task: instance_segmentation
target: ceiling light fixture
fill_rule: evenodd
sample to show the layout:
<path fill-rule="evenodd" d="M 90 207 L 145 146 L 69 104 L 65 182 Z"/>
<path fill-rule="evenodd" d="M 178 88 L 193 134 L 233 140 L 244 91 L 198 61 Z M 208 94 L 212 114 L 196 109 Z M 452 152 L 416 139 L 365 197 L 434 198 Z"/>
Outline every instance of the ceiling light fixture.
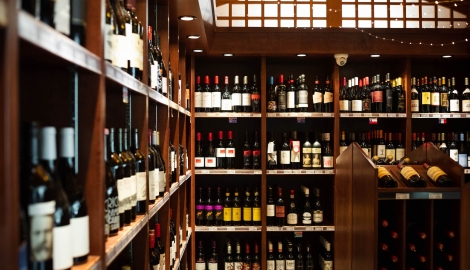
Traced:
<path fill-rule="evenodd" d="M 299 57 L 304 57 L 308 55 L 304 53 L 300 53 L 296 55 Z"/>
<path fill-rule="evenodd" d="M 179 16 L 178 19 L 184 21 L 191 21 L 196 19 L 196 17 L 194 16 L 189 15 L 185 15 L 183 16 Z"/>
<path fill-rule="evenodd" d="M 374 57 L 380 57 L 380 55 L 378 54 L 372 54 L 369 56 Z"/>
<path fill-rule="evenodd" d="M 200 37 L 200 35 L 190 35 L 186 36 L 188 39 L 199 39 Z"/>
<path fill-rule="evenodd" d="M 231 53 L 224 53 L 223 56 L 230 57 L 235 55 Z"/>
<path fill-rule="evenodd" d="M 443 55 L 442 58 L 450 58 L 453 56 L 449 55 Z"/>
<path fill-rule="evenodd" d="M 193 52 L 199 53 L 204 51 L 201 49 L 193 49 Z"/>

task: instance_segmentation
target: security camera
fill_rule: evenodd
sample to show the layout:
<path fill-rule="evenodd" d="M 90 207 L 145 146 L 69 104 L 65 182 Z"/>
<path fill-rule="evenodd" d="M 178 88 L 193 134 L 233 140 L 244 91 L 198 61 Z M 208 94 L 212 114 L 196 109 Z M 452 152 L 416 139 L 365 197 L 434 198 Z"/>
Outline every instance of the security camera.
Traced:
<path fill-rule="evenodd" d="M 335 54 L 334 56 L 336 60 L 336 63 L 340 66 L 344 66 L 346 64 L 348 56 L 348 54 Z"/>

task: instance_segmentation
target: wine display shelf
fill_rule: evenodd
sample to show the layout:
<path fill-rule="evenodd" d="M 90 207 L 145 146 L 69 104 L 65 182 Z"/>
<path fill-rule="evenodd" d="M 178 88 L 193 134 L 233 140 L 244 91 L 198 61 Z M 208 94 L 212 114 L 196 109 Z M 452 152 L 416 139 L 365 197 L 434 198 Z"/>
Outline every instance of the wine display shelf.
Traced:
<path fill-rule="evenodd" d="M 170 197 L 170 193 L 166 191 L 163 197 L 159 197 L 156 201 L 155 204 L 149 205 L 149 219 L 151 219 L 161 208 L 168 200 Z"/>
<path fill-rule="evenodd" d="M 239 169 L 231 169 L 227 170 L 223 169 L 198 169 L 194 171 L 196 175 L 261 175 L 263 171 L 259 170 Z"/>
<path fill-rule="evenodd" d="M 181 176 L 180 175 L 179 180 L 178 182 L 179 186 L 182 186 L 184 182 L 188 180 L 189 179 L 190 179 L 192 173 L 190 173 L 192 172 L 188 170 L 186 174 L 187 175 Z"/>
<path fill-rule="evenodd" d="M 191 228 L 189 228 L 188 235 L 185 241 L 182 242 L 182 246 L 180 249 L 180 258 L 176 258 L 175 263 L 172 269 L 175 270 L 176 270 L 180 269 L 181 263 L 182 259 L 183 261 L 184 252 L 186 251 L 187 245 L 188 245 L 191 238 Z"/>
<path fill-rule="evenodd" d="M 289 113 L 282 113 L 275 112 L 277 113 L 266 113 L 266 117 L 271 118 L 294 118 L 298 117 L 311 118 L 332 118 L 334 117 L 334 113 L 325 112 L 321 113 L 322 112 L 313 113 L 303 112 L 293 113 L 287 112 Z"/>
<path fill-rule="evenodd" d="M 268 175 L 334 175 L 336 170 L 332 169 L 320 169 L 304 170 L 300 169 L 302 170 L 267 170 L 266 173 Z"/>
<path fill-rule="evenodd" d="M 87 262 L 83 264 L 73 266 L 71 269 L 72 270 L 86 270 L 84 269 L 91 270 L 100 270 L 101 268 L 101 263 L 100 256 L 89 255 L 88 258 Z"/>
<path fill-rule="evenodd" d="M 234 113 L 218 112 L 220 113 L 214 112 L 196 112 L 195 115 L 196 118 L 226 118 L 224 117 L 231 118 L 239 118 L 237 117 L 244 118 L 248 117 L 251 118 L 261 118 L 261 113 Z"/>
<path fill-rule="evenodd" d="M 340 118 L 366 118 L 370 117 L 377 118 L 392 118 L 390 117 L 397 118 L 406 118 L 408 114 L 404 113 L 364 113 L 356 112 L 358 113 L 351 112 L 353 113 L 340 113 Z"/>
<path fill-rule="evenodd" d="M 195 229 L 196 232 L 245 232 L 260 231 L 262 230 L 261 226 L 196 226 Z"/>
<path fill-rule="evenodd" d="M 412 116 L 412 118 L 470 118 L 470 114 L 466 113 L 413 113 Z"/>
<path fill-rule="evenodd" d="M 18 34 L 20 38 L 50 53 L 63 60 L 67 61 L 97 74 L 101 74 L 101 62 L 100 58 L 81 46 L 77 44 L 67 37 L 58 32 L 54 29 L 40 21 L 36 19 L 25 11 L 19 10 L 18 13 Z"/>
<path fill-rule="evenodd" d="M 281 227 L 275 226 L 267 226 L 267 228 L 266 228 L 268 232 L 272 232 L 299 231 L 309 231 L 320 232 L 331 231 L 335 231 L 335 226 L 323 225 L 315 225 L 311 226 L 285 226 Z"/>
<path fill-rule="evenodd" d="M 148 90 L 149 88 L 131 76 L 127 73 L 117 68 L 110 63 L 106 61 L 106 77 L 118 83 L 127 88 L 143 95 L 148 95 Z"/>
<path fill-rule="evenodd" d="M 402 190 L 391 188 L 379 188 L 379 192 L 378 197 L 379 200 L 409 200 L 422 199 L 426 200 L 426 199 L 430 200 L 434 199 L 439 200 L 444 199 L 460 199 L 460 194 L 459 188 L 449 188 L 455 191 L 431 191 L 422 189 L 418 189 L 418 191 L 411 191 L 408 189 L 402 189 Z M 434 188 L 428 188 L 432 190 Z"/>

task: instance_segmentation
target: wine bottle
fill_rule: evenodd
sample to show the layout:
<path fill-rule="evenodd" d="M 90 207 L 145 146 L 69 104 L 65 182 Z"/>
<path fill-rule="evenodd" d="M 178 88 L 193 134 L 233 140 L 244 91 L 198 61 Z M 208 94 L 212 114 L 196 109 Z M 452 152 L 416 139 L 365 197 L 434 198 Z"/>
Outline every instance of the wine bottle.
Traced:
<path fill-rule="evenodd" d="M 213 226 L 214 224 L 214 210 L 211 193 L 211 189 L 210 186 L 207 190 L 207 198 L 204 205 L 204 213 L 205 225 L 208 226 Z"/>
<path fill-rule="evenodd" d="M 275 257 L 273 253 L 273 246 L 272 242 L 268 240 L 268 251 L 266 265 L 266 269 L 269 270 L 276 270 L 275 265 L 275 261 L 276 263 Z"/>
<path fill-rule="evenodd" d="M 458 134 L 452 132 L 450 136 L 450 138 L 451 140 L 449 145 L 448 146 L 449 157 L 455 161 L 456 162 L 458 162 L 458 158 L 459 152 L 457 145 L 458 138 Z"/>
<path fill-rule="evenodd" d="M 296 98 L 297 90 L 294 84 L 293 76 L 292 74 L 288 76 L 286 90 L 286 107 L 288 112 L 295 112 L 296 110 Z"/>
<path fill-rule="evenodd" d="M 278 251 L 275 262 L 276 262 L 276 270 L 286 270 L 286 263 L 285 258 L 283 253 L 283 249 L 282 242 L 278 242 Z"/>
<path fill-rule="evenodd" d="M 230 195 L 230 191 L 228 187 L 226 190 L 223 208 L 223 217 L 224 225 L 227 226 L 231 226 L 232 224 L 232 201 Z"/>
<path fill-rule="evenodd" d="M 440 95 L 439 93 L 440 111 L 442 113 L 444 113 L 449 111 L 449 93 L 450 89 L 446 87 L 446 81 L 445 77 L 442 77 L 441 82 L 439 89 Z"/>
<path fill-rule="evenodd" d="M 155 225 L 155 246 L 158 251 L 160 258 L 159 260 L 160 264 L 160 269 L 165 269 L 165 246 L 161 241 L 160 236 L 161 238 L 161 227 L 159 223 L 157 222 Z"/>
<path fill-rule="evenodd" d="M 239 76 L 235 76 L 234 81 L 234 85 L 232 91 L 232 106 L 233 112 L 241 112 L 242 110 L 242 98 L 241 89 L 239 85 Z"/>
<path fill-rule="evenodd" d="M 128 146 L 128 142 L 130 146 L 130 142 L 131 137 L 130 132 L 132 131 L 127 128 L 123 129 L 123 150 L 127 157 L 130 163 L 131 175 L 132 173 L 131 182 L 130 196 L 131 212 L 131 221 L 135 220 L 136 216 L 137 193 L 137 166 L 138 166 L 136 158 Z M 145 182 L 147 180 L 144 180 L 144 184 Z M 146 192 L 145 195 L 146 197 Z"/>
<path fill-rule="evenodd" d="M 199 226 L 204 226 L 205 218 L 204 212 L 205 206 L 205 202 L 203 199 L 202 191 L 202 187 L 199 187 L 199 196 L 195 206 L 196 210 L 196 225 Z"/>
<path fill-rule="evenodd" d="M 252 210 L 253 212 L 252 204 L 251 195 L 248 187 L 246 187 L 245 194 L 245 196 L 243 204 L 243 210 L 242 208 L 243 214 L 243 222 L 244 226 L 251 226 L 252 224 Z"/>
<path fill-rule="evenodd" d="M 209 132 L 208 135 L 208 145 L 205 154 L 205 168 L 212 169 L 212 168 L 216 168 L 216 150 L 213 146 L 212 140 L 213 142 L 213 137 L 212 132 Z"/>
<path fill-rule="evenodd" d="M 464 86 L 465 88 L 463 92 L 462 93 L 461 100 L 462 112 L 470 112 L 470 94 L 469 81 L 468 77 L 465 77 Z"/>
<path fill-rule="evenodd" d="M 268 143 L 267 152 L 268 168 L 269 170 L 273 170 L 277 168 L 277 148 L 274 139 L 274 134 L 271 130 L 270 135 L 270 140 Z"/>
<path fill-rule="evenodd" d="M 114 65 L 125 72 L 127 72 L 127 54 L 130 52 L 127 52 L 128 48 L 127 49 L 126 26 L 126 21 L 123 12 L 121 8 L 121 1 L 114 0 L 113 8 L 115 16 L 116 21 L 116 25 L 114 34 L 115 38 L 114 42 L 115 44 L 115 54 L 114 52 L 115 60 L 113 63 Z"/>
<path fill-rule="evenodd" d="M 251 266 L 251 270 L 261 270 L 261 259 L 259 255 L 259 247 L 257 242 L 255 242 L 254 245 L 254 253 L 252 257 Z"/>
<path fill-rule="evenodd" d="M 431 112 L 431 94 L 430 89 L 427 83 L 427 76 L 425 76 L 422 81 L 421 88 L 421 112 L 423 113 L 427 113 Z"/>
<path fill-rule="evenodd" d="M 124 177 L 122 184 L 122 189 L 119 190 L 120 191 L 122 190 L 124 195 L 123 199 L 124 207 L 124 225 L 130 225 L 132 218 L 132 189 L 133 183 L 136 184 L 133 180 L 135 180 L 135 174 L 133 175 L 132 165 L 136 165 L 131 162 L 131 161 L 126 153 L 123 148 L 123 129 L 119 127 L 118 132 L 118 149 L 119 155 L 123 162 L 122 167 L 123 167 Z"/>
<path fill-rule="evenodd" d="M 305 132 L 305 141 L 303 145 L 302 146 L 302 168 L 304 169 L 308 169 L 312 168 L 312 145 L 309 140 L 309 133 L 307 132 Z M 320 151 L 321 153 L 321 148 Z"/>
<path fill-rule="evenodd" d="M 322 160 L 323 168 L 328 169 L 334 168 L 333 167 L 333 150 L 330 143 L 330 133 L 322 133 L 323 148 L 322 152 L 323 150 Z"/>
<path fill-rule="evenodd" d="M 288 169 L 290 168 L 290 164 L 291 158 L 290 159 L 291 150 L 287 142 L 287 133 L 283 133 L 283 144 L 281 147 L 281 152 L 280 150 L 281 157 L 280 164 L 281 164 L 280 168 L 283 169 Z"/>
<path fill-rule="evenodd" d="M 420 111 L 420 107 L 419 94 L 418 89 L 416 85 L 416 79 L 414 76 L 411 81 L 411 105 L 410 103 L 412 113 L 417 113 Z"/>
<path fill-rule="evenodd" d="M 218 258 L 216 242 L 215 240 L 212 240 L 212 251 L 208 260 L 207 261 L 208 270 L 218 270 Z"/>
<path fill-rule="evenodd" d="M 168 75 L 167 80 L 163 80 L 166 82 L 167 88 L 167 96 L 170 101 L 173 101 L 173 75 L 171 65 L 171 61 L 169 56 L 168 65 Z M 204 95 L 203 97 L 203 108 L 204 106 Z"/>
<path fill-rule="evenodd" d="M 170 259 L 171 266 L 174 266 L 176 259 L 176 252 L 177 248 L 176 243 L 176 227 L 174 222 L 173 221 L 172 217 L 173 213 L 171 207 L 170 210 L 170 218 L 169 222 L 170 226 L 169 225 L 170 237 L 170 241 L 172 242 L 172 246 L 173 248 L 170 254 L 172 257 Z"/>
<path fill-rule="evenodd" d="M 157 155 L 157 159 L 158 177 L 158 185 L 159 189 L 158 194 L 161 197 L 163 197 L 166 190 L 166 168 L 161 149 L 160 150 L 159 144 L 160 140 L 159 139 L 159 132 L 157 131 L 153 131 L 152 134 L 152 145 L 156 151 Z"/>
<path fill-rule="evenodd" d="M 111 169 L 111 165 L 112 163 L 109 159 L 108 151 L 109 147 L 109 129 L 105 129 L 104 144 L 105 175 L 105 234 L 110 236 L 114 236 L 118 234 L 119 229 L 120 225 L 119 218 L 119 204 L 118 189 L 116 180 Z"/>
<path fill-rule="evenodd" d="M 385 155 L 387 158 L 391 156 L 391 158 L 390 162 L 393 162 L 395 159 L 396 154 L 395 147 L 393 143 L 392 137 L 392 133 L 388 133 L 388 142 L 386 146 L 385 147 Z"/>
<path fill-rule="evenodd" d="M 395 159 L 396 161 L 400 161 L 405 155 L 405 148 L 403 144 L 402 137 L 402 133 L 397 133 L 397 143 L 395 147 Z"/>
<path fill-rule="evenodd" d="M 316 224 L 321 224 L 323 221 L 323 207 L 321 206 L 320 197 L 320 190 L 317 188 L 315 188 L 315 201 L 316 199 L 313 209 L 313 222 Z"/>
<path fill-rule="evenodd" d="M 108 146 L 109 152 L 108 159 L 111 171 L 117 183 L 118 197 L 119 221 L 119 226 L 121 229 L 124 225 L 125 202 L 126 196 L 125 190 L 123 190 L 124 186 L 124 170 L 123 166 L 124 162 L 119 155 L 118 149 L 115 148 L 115 129 L 110 127 L 109 144 L 109 148 Z"/>
<path fill-rule="evenodd" d="M 40 130 L 39 143 L 39 162 L 51 177 L 49 178 L 51 182 L 55 198 L 55 206 L 53 218 L 54 228 L 45 233 L 44 229 L 50 229 L 50 219 L 38 213 L 38 217 L 44 217 L 44 219 L 35 219 L 31 226 L 37 228 L 42 233 L 47 234 L 52 231 L 52 247 L 53 269 L 64 269 L 71 268 L 73 264 L 72 245 L 72 229 L 70 220 L 69 203 L 67 196 L 64 191 L 57 171 L 56 164 L 57 155 L 56 146 L 56 127 L 44 127 Z M 44 243 L 35 243 L 36 249 L 32 248 L 33 256 L 49 255 L 49 251 L 42 254 L 42 248 Z M 37 231 L 31 231 L 32 238 L 45 241 L 36 235 Z M 40 209 L 35 209 L 29 206 L 29 215 L 36 215 L 32 210 L 36 211 Z M 47 209 L 47 214 L 52 209 Z M 36 190 L 41 194 L 42 190 Z M 40 225 L 37 222 L 45 222 Z"/>
<path fill-rule="evenodd" d="M 134 155 L 136 160 L 136 164 L 137 192 L 136 198 L 137 202 L 136 207 L 136 212 L 139 214 L 145 214 L 147 208 L 146 204 L 147 198 L 147 183 L 145 159 L 142 153 L 139 149 L 138 140 L 138 130 L 133 128 L 133 134 L 131 144 L 131 150 Z"/>
<path fill-rule="evenodd" d="M 81 186 L 77 184 L 74 162 L 75 155 L 74 140 L 75 133 L 73 128 L 62 128 L 60 131 L 60 149 L 58 163 L 58 175 L 69 202 L 70 222 L 72 232 L 72 253 L 74 264 L 80 264 L 86 262 L 90 250 L 89 237 L 89 221 L 87 205 Z"/>
<path fill-rule="evenodd" d="M 341 137 L 340 142 L 339 149 L 340 155 L 348 146 L 346 142 L 346 138 L 345 133 L 344 131 L 341 131 Z"/>
<path fill-rule="evenodd" d="M 282 227 L 284 226 L 285 212 L 285 207 L 284 202 L 282 198 L 282 188 L 278 188 L 278 199 L 277 199 L 275 208 L 276 224 L 277 226 Z"/>
<path fill-rule="evenodd" d="M 426 169 L 427 174 L 429 177 L 436 185 L 444 187 L 448 187 L 453 186 L 453 182 L 451 178 L 443 171 L 438 167 L 436 166 L 431 166 L 426 163 L 424 163 L 422 168 Z"/>
<path fill-rule="evenodd" d="M 390 82 L 390 73 L 386 73 L 385 78 L 385 82 L 383 86 L 383 90 L 385 95 L 385 112 L 393 112 L 393 90 L 392 86 Z"/>
<path fill-rule="evenodd" d="M 319 85 L 319 81 L 318 76 L 315 76 L 315 82 L 313 92 L 313 111 L 316 112 L 321 112 L 323 111 L 322 106 L 323 108 L 323 92 Z M 301 79 L 302 80 L 303 76 Z"/>
<path fill-rule="evenodd" d="M 293 226 L 297 225 L 298 221 L 297 208 L 296 210 L 295 199 L 294 190 L 290 190 L 290 201 L 289 208 L 287 214 L 287 225 Z"/>
<path fill-rule="evenodd" d="M 278 85 L 276 86 L 277 98 L 277 111 L 280 112 L 285 112 L 287 109 L 287 98 L 286 87 L 284 84 L 284 78 L 283 74 L 280 74 L 278 80 Z"/>
<path fill-rule="evenodd" d="M 300 142 L 297 138 L 297 133 L 296 131 L 292 131 L 292 138 L 290 144 L 291 151 L 290 156 L 291 160 L 290 158 L 291 168 L 294 169 L 299 169 L 301 168 L 300 161 Z"/>
<path fill-rule="evenodd" d="M 195 167 L 198 168 L 204 168 L 205 162 L 203 146 L 201 140 L 201 134 L 202 133 L 198 132 L 197 133 L 196 139 L 197 138 L 196 144 L 195 163 Z M 219 136 L 220 138 L 220 135 Z"/>
<path fill-rule="evenodd" d="M 234 266 L 234 258 L 232 255 L 232 249 L 231 242 L 229 241 L 227 241 L 226 255 L 224 259 L 224 269 L 235 269 Z"/>
<path fill-rule="evenodd" d="M 327 76 L 326 79 L 324 93 L 324 112 L 333 112 L 333 91 L 330 87 L 330 83 L 329 76 Z"/>
<path fill-rule="evenodd" d="M 243 84 L 241 90 L 242 95 L 241 93 L 242 104 L 241 104 L 243 113 L 244 112 L 251 112 L 251 91 L 249 86 L 248 85 L 248 78 L 249 77 L 245 76 L 243 78 Z"/>
<path fill-rule="evenodd" d="M 203 249 L 202 240 L 200 240 L 198 244 L 198 251 L 196 255 L 196 262 L 195 269 L 198 270 L 206 270 L 206 262 Z"/>
<path fill-rule="evenodd" d="M 221 196 L 221 191 L 220 187 L 217 187 L 217 197 L 214 204 L 214 226 L 223 226 L 224 215 L 224 211 L 223 204 Z"/>
<path fill-rule="evenodd" d="M 351 110 L 353 112 L 361 112 L 363 111 L 362 106 L 362 99 L 361 95 L 362 89 L 362 80 L 359 80 L 358 77 L 354 77 L 354 85 L 352 91 Z"/>
<path fill-rule="evenodd" d="M 289 242 L 287 246 L 287 254 L 285 257 L 285 270 L 295 270 L 295 258 L 293 254 L 293 248 L 291 243 Z"/>
<path fill-rule="evenodd" d="M 310 251 L 311 249 L 310 244 L 307 244 L 306 251 L 305 268 L 307 270 L 314 270 L 314 260 L 312 255 Z"/>
<path fill-rule="evenodd" d="M 246 270 L 251 269 L 252 262 L 251 260 L 250 247 L 248 243 L 245 243 L 245 255 L 243 259 L 243 268 L 241 269 Z"/>
<path fill-rule="evenodd" d="M 458 161 L 459 165 L 465 168 L 468 167 L 468 154 L 467 145 L 465 139 L 465 135 L 462 131 L 459 136 L 460 136 L 458 154 Z"/>
<path fill-rule="evenodd" d="M 269 186 L 268 185 L 268 189 L 267 208 L 267 226 L 275 226 L 275 203 L 273 197 L 273 191 L 271 187 Z"/>
<path fill-rule="evenodd" d="M 235 147 L 232 140 L 232 131 L 228 131 L 227 138 L 228 136 L 228 141 L 226 147 L 226 168 L 229 169 L 234 169 L 235 163 Z"/>
<path fill-rule="evenodd" d="M 320 169 L 322 166 L 322 146 L 319 141 L 318 134 L 319 133 L 315 133 L 315 140 L 312 146 L 312 161 L 311 161 L 313 170 L 314 169 Z M 328 147 L 329 149 L 325 149 L 325 154 L 330 155 L 332 156 L 331 149 L 332 148 Z M 327 144 L 329 147 L 329 142 Z M 328 169 L 328 163 L 327 165 L 326 169 L 327 167 Z M 328 133 L 328 137 L 329 139 L 329 135 Z M 331 166 L 332 168 L 332 164 L 331 162 Z"/>
<path fill-rule="evenodd" d="M 299 84 L 297 88 L 296 105 L 296 111 L 301 112 L 307 112 L 308 110 L 308 88 L 306 84 L 305 83 L 305 75 L 303 74 L 299 76 Z"/>
<path fill-rule="evenodd" d="M 343 77 L 341 84 L 340 94 L 339 101 L 340 112 L 346 112 L 350 111 L 348 100 L 348 95 L 347 91 L 348 87 L 346 81 L 346 77 Z"/>
<path fill-rule="evenodd" d="M 381 187 L 397 187 L 398 185 L 398 184 L 388 171 L 388 170 L 383 167 L 378 167 L 378 171 L 379 185 Z"/>
<path fill-rule="evenodd" d="M 178 164 L 179 170 L 179 176 L 184 176 L 185 174 L 184 170 L 185 168 L 185 151 L 184 147 L 180 144 L 179 143 L 178 149 L 179 165 Z"/>
<path fill-rule="evenodd" d="M 152 130 L 148 128 L 148 156 L 147 154 L 148 162 L 148 166 L 149 198 L 149 204 L 154 204 L 159 189 L 157 180 L 158 178 L 158 171 L 156 157 L 156 152 L 152 145 Z"/>
<path fill-rule="evenodd" d="M 426 187 L 426 183 L 424 179 L 411 167 L 410 166 L 406 166 L 406 167 L 401 164 L 396 165 L 400 169 L 400 173 L 405 179 L 407 184 L 412 187 Z"/>
<path fill-rule="evenodd" d="M 171 185 L 171 184 L 176 182 L 176 165 L 177 167 L 176 158 L 176 150 L 170 139 L 169 141 L 169 145 L 168 149 L 169 153 L 168 159 L 169 157 L 169 168 L 168 168 L 170 172 L 170 187 Z M 215 159 L 214 162 L 215 164 Z"/>
<path fill-rule="evenodd" d="M 235 241 L 236 253 L 235 251 L 234 261 L 233 259 L 234 264 L 233 269 L 243 269 L 243 259 L 241 255 L 241 247 L 238 237 Z"/>
<path fill-rule="evenodd" d="M 250 169 L 253 167 L 252 164 L 252 156 L 251 147 L 249 143 L 248 132 L 249 131 L 245 131 L 245 142 L 243 148 L 243 169 Z"/>
<path fill-rule="evenodd" d="M 155 231 L 153 230 L 149 230 L 149 262 L 151 269 L 160 269 L 160 256 L 159 258 L 160 255 L 155 247 Z"/>
<path fill-rule="evenodd" d="M 210 81 L 209 76 L 206 75 L 204 78 L 204 85 L 202 91 L 202 110 L 206 112 L 211 112 L 212 110 L 212 91 L 210 85 Z"/>
<path fill-rule="evenodd" d="M 460 110 L 460 103 L 458 90 L 455 87 L 455 77 L 452 77 L 452 88 L 449 88 L 449 112 L 459 112 Z"/>
<path fill-rule="evenodd" d="M 255 186 L 253 195 L 252 214 L 253 225 L 256 226 L 261 226 L 261 204 L 258 190 L 257 186 L 256 188 Z"/>
<path fill-rule="evenodd" d="M 254 112 L 259 112 L 261 111 L 260 106 L 261 103 L 260 98 L 260 93 L 258 88 L 256 74 L 254 74 L 253 77 L 253 83 L 250 90 L 251 94 L 251 111 Z"/>
<path fill-rule="evenodd" d="M 254 140 L 252 153 L 253 165 L 253 169 L 261 169 L 261 156 L 260 145 L 257 139 L 258 139 L 258 133 L 259 132 L 255 131 L 255 136 Z"/>
<path fill-rule="evenodd" d="M 430 109 L 431 107 L 431 113 L 439 113 L 440 105 L 440 94 L 439 89 L 437 85 L 437 78 L 434 76 L 432 81 L 432 85 L 430 86 L 431 104 Z"/>
<path fill-rule="evenodd" d="M 104 59 L 109 62 L 115 65 L 114 61 L 116 56 L 114 55 L 117 45 L 115 41 L 114 34 L 113 36 L 116 26 L 116 18 L 113 9 L 111 5 L 110 0 L 106 0 L 105 3 L 106 7 L 105 11 L 104 40 Z M 28 1 L 22 1 L 24 3 Z M 151 27 L 149 25 L 149 30 Z"/>
<path fill-rule="evenodd" d="M 276 87 L 274 84 L 274 77 L 272 76 L 270 76 L 268 84 L 269 84 L 269 88 L 267 102 L 267 112 L 276 112 L 277 110 L 277 98 Z"/>
<path fill-rule="evenodd" d="M 305 225 L 311 225 L 312 223 L 312 209 L 309 198 L 309 189 L 304 186 L 301 186 L 302 191 L 304 194 L 304 202 L 302 210 L 302 224 Z"/>
<path fill-rule="evenodd" d="M 229 89 L 228 75 L 224 77 L 224 82 L 225 86 L 224 87 L 224 91 L 221 98 L 221 111 L 226 112 L 232 112 L 233 108 L 232 107 L 232 95 Z"/>
<path fill-rule="evenodd" d="M 130 75 L 138 80 L 141 80 L 141 72 L 139 62 L 144 57 L 140 54 L 139 39 L 140 41 L 139 28 L 139 22 L 136 17 L 135 13 L 135 9 L 136 1 L 134 0 L 126 0 L 125 7 L 129 16 L 130 21 L 128 26 L 126 24 L 126 32 L 129 25 L 130 31 L 126 33 L 128 39 L 128 48 L 131 52 L 128 61 L 128 71 L 129 75 Z"/>
<path fill-rule="evenodd" d="M 214 78 L 214 85 L 211 94 L 211 104 L 212 112 L 219 112 L 221 108 L 221 90 L 219 87 L 219 78 L 220 77 L 216 76 Z"/>
<path fill-rule="evenodd" d="M 232 225 L 235 226 L 240 226 L 241 224 L 242 213 L 241 210 L 241 201 L 239 195 L 238 188 L 235 188 L 234 195 L 232 203 Z"/>
<path fill-rule="evenodd" d="M 194 102 L 195 112 L 202 112 L 203 110 L 202 99 L 202 91 L 201 80 L 200 76 L 197 76 L 196 79 L 196 84 L 194 96 Z"/>
<path fill-rule="evenodd" d="M 383 110 L 383 97 L 384 95 L 382 86 L 380 83 L 380 76 L 378 73 L 375 78 L 376 78 L 376 82 L 372 93 L 372 111 L 375 112 L 382 112 Z"/>

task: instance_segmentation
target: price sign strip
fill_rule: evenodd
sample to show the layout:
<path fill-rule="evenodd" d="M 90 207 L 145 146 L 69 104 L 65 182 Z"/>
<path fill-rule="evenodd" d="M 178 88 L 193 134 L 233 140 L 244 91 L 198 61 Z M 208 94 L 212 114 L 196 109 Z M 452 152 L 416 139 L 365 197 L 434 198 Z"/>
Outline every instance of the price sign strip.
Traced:
<path fill-rule="evenodd" d="M 196 232 L 224 232 L 228 231 L 237 232 L 244 232 L 257 231 L 261 231 L 261 226 L 196 226 L 195 229 Z"/>
<path fill-rule="evenodd" d="M 234 175 L 232 174 L 241 175 L 258 175 L 262 174 L 262 171 L 260 170 L 246 170 L 242 169 L 238 170 L 221 170 L 217 169 L 211 170 L 204 169 L 202 170 L 197 170 L 196 169 L 195 174 L 204 174 L 223 175 Z"/>
<path fill-rule="evenodd" d="M 285 226 L 281 227 L 273 226 L 269 226 L 267 227 L 267 231 L 335 231 L 335 227 L 333 226 L 317 226 L 313 225 L 315 226 Z"/>
<path fill-rule="evenodd" d="M 240 117 L 240 118 L 244 117 L 257 118 L 261 118 L 261 113 L 227 113 L 223 112 L 217 113 L 205 113 L 197 112 L 199 113 L 195 113 L 195 117 L 198 118 L 210 117 L 211 118 L 227 118 L 225 117 L 235 118 Z"/>
<path fill-rule="evenodd" d="M 394 191 L 386 192 L 379 192 L 378 197 L 379 200 L 405 200 L 428 199 L 460 199 L 460 192 L 456 191 L 443 191 L 440 188 L 439 191 L 431 191 L 433 190 L 415 192 L 411 190 L 408 192 L 392 192 Z"/>

